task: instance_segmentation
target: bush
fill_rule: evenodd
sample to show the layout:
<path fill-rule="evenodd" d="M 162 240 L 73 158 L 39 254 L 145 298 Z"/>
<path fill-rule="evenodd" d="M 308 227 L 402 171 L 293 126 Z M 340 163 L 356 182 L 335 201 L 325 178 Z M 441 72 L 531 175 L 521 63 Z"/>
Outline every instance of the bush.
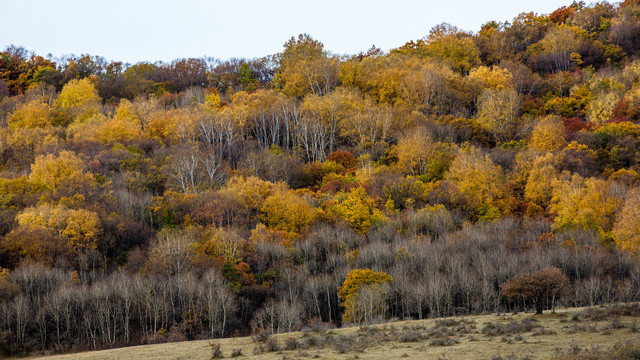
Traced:
<path fill-rule="evenodd" d="M 456 344 L 460 342 L 456 339 L 450 338 L 441 338 L 437 339 L 434 339 L 430 341 L 430 345 L 433 346 L 451 346 Z"/>
<path fill-rule="evenodd" d="M 216 342 L 210 342 L 209 344 L 211 348 L 211 359 L 220 359 L 224 357 L 222 352 L 220 344 Z"/>
<path fill-rule="evenodd" d="M 231 355 L 231 357 L 238 357 L 243 356 L 243 354 L 242 349 L 233 349 Z"/>

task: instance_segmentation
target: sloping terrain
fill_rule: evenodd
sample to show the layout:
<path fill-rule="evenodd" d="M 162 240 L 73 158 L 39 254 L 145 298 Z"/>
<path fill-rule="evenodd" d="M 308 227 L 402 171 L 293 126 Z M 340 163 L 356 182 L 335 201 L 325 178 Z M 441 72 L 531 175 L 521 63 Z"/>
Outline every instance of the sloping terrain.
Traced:
<path fill-rule="evenodd" d="M 37 358 L 50 360 L 81 359 L 211 359 L 213 354 L 211 343 L 220 345 L 221 354 L 224 358 L 239 357 L 246 359 L 292 359 L 307 358 L 330 359 L 389 359 L 402 358 L 425 359 L 542 359 L 586 353 L 605 353 L 619 345 L 640 345 L 640 335 L 636 326 L 639 315 L 637 305 L 629 305 L 592 308 L 570 308 L 535 316 L 531 313 L 469 316 L 395 322 L 384 324 L 336 329 L 309 329 L 304 331 L 274 335 L 222 339 L 213 342 L 208 340 L 149 345 Z"/>

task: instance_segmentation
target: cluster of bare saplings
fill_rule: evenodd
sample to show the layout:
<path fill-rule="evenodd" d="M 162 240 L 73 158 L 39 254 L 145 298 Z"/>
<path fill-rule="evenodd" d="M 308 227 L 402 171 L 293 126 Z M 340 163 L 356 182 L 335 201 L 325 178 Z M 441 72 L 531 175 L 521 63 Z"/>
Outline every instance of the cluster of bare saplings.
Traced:
<path fill-rule="evenodd" d="M 355 268 L 369 268 L 390 274 L 393 280 L 384 291 L 384 305 L 375 318 L 364 315 L 354 320 L 361 323 L 395 318 L 404 319 L 533 309 L 535 299 L 522 297 L 511 302 L 499 288 L 518 275 L 557 267 L 569 279 L 565 290 L 557 293 L 557 299 L 543 298 L 541 308 L 551 308 L 553 299 L 558 304 L 573 306 L 595 305 L 615 301 L 638 301 L 640 292 L 640 266 L 629 255 L 601 247 L 596 233 L 581 230 L 565 231 L 549 238 L 549 224 L 543 221 L 507 218 L 486 225 L 468 225 L 456 231 L 452 219 L 443 214 L 425 217 L 414 213 L 372 232 L 368 239 L 348 228 L 320 225 L 289 249 L 269 243 L 257 243 L 248 264 L 264 277 L 273 276 L 270 286 L 250 284 L 235 288 L 215 270 L 210 270 L 179 254 L 151 274 L 143 275 L 136 271 L 121 271 L 108 275 L 95 270 L 80 275 L 32 264 L 24 264 L 3 280 L 0 294 L 4 300 L 0 306 L 1 345 L 5 354 L 46 349 L 62 351 L 236 335 L 247 331 L 248 327 L 277 332 L 292 331 L 319 321 L 340 324 L 342 311 L 337 293 L 346 273 Z M 367 314 L 368 303 L 363 301 L 361 314 Z M 359 251 L 359 256 L 353 261 L 353 251 Z"/>

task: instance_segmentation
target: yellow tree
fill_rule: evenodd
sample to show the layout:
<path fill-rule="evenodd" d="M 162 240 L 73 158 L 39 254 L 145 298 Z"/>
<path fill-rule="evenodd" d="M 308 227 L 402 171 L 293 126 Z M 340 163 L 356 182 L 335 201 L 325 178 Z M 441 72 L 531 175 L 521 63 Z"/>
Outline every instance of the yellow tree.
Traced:
<path fill-rule="evenodd" d="M 337 204 L 330 207 L 330 211 L 344 220 L 348 223 L 356 230 L 363 233 L 367 232 L 373 224 L 380 223 L 385 220 L 385 216 L 380 210 L 376 208 L 374 200 L 368 196 L 364 188 L 359 187 L 347 193 L 342 192 L 337 194 Z"/>
<path fill-rule="evenodd" d="M 513 77 L 508 70 L 497 66 L 488 67 L 486 66 L 480 66 L 477 68 L 472 70 L 469 74 L 468 79 L 472 82 L 478 82 L 483 88 L 500 89 L 508 88 L 513 86 Z"/>
<path fill-rule="evenodd" d="M 339 103 L 339 122 L 340 136 L 361 147 L 368 143 L 377 143 L 375 142 L 386 140 L 395 122 L 391 107 L 385 104 L 378 104 L 368 96 L 364 96 L 356 89 L 341 88 L 336 89 L 332 94 L 324 96 L 330 96 L 336 99 Z"/>
<path fill-rule="evenodd" d="M 598 122 L 602 123 L 603 122 L 610 119 L 613 111 L 616 106 L 625 95 L 626 87 L 614 79 L 608 78 L 596 77 L 589 83 L 592 93 L 587 110 L 587 117 L 589 121 Z"/>
<path fill-rule="evenodd" d="M 460 192 L 465 195 L 470 206 L 483 218 L 490 219 L 509 213 L 513 207 L 514 204 L 506 178 L 501 167 L 497 165 L 490 159 L 488 155 L 483 155 L 480 150 L 472 146 L 470 147 L 461 149 L 456 157 L 451 164 L 449 171 L 446 178 L 454 183 Z"/>
<path fill-rule="evenodd" d="M 481 94 L 478 100 L 478 118 L 484 128 L 493 135 L 496 142 L 501 143 L 512 140 L 525 131 L 520 124 L 520 108 L 521 100 L 519 95 L 514 88 L 504 88 L 502 89 L 485 89 Z"/>
<path fill-rule="evenodd" d="M 52 154 L 36 156 L 35 162 L 31 165 L 31 173 L 28 178 L 35 184 L 46 188 L 53 192 L 57 191 L 62 185 L 80 189 L 88 185 L 95 185 L 95 180 L 92 174 L 85 171 L 84 162 L 71 151 L 63 151 L 57 156 Z"/>
<path fill-rule="evenodd" d="M 567 144 L 565 128 L 559 117 L 555 116 L 548 116 L 541 119 L 539 123 L 534 128 L 528 145 L 535 150 L 542 151 L 554 151 L 562 149 Z"/>
<path fill-rule="evenodd" d="M 466 74 L 480 62 L 480 53 L 472 38 L 471 33 L 465 32 L 452 25 L 446 23 L 442 23 L 433 27 L 426 38 L 414 42 L 412 41 L 393 51 L 396 52 L 423 57 L 428 56 L 441 60 L 450 65 L 452 69 L 462 74 Z"/>
<path fill-rule="evenodd" d="M 592 178 L 585 179 L 575 173 L 571 178 L 567 175 L 562 179 L 557 180 L 554 186 L 550 209 L 557 214 L 554 221 L 556 228 L 579 227 L 598 230 L 603 237 L 607 238 L 610 234 L 614 224 L 615 215 L 622 205 L 624 192 L 620 185 L 612 181 L 608 181 Z"/>
<path fill-rule="evenodd" d="M 274 78 L 274 83 L 277 87 L 282 89 L 284 93 L 290 96 L 301 97 L 309 93 L 320 95 L 330 92 L 337 85 L 338 79 L 339 63 L 336 58 L 328 57 L 323 45 L 320 41 L 315 40 L 306 34 L 300 34 L 297 39 L 293 37 L 284 44 L 284 50 L 279 56 L 279 69 Z"/>
<path fill-rule="evenodd" d="M 67 128 L 67 135 L 69 139 L 72 139 L 76 142 L 86 141 L 97 142 L 101 142 L 100 136 L 102 127 L 109 120 L 104 114 L 97 113 L 85 119 L 86 120 L 71 123 Z"/>
<path fill-rule="evenodd" d="M 355 322 L 370 321 L 379 316 L 383 316 L 386 308 L 385 303 L 386 298 L 384 289 L 384 285 L 391 283 L 393 279 L 391 276 L 383 272 L 375 272 L 369 269 L 354 269 L 347 274 L 343 285 L 338 288 L 338 295 L 345 310 L 343 317 L 343 321 L 350 321 Z M 382 296 L 372 298 L 373 301 L 366 301 L 372 297 L 364 295 L 374 295 L 372 294 L 365 294 L 365 292 L 370 293 L 370 290 Z"/>
<path fill-rule="evenodd" d="M 38 100 L 35 100 L 18 106 L 14 112 L 7 117 L 7 122 L 10 127 L 15 128 L 25 128 L 46 127 L 52 125 L 52 115 L 50 106 Z"/>
<path fill-rule="evenodd" d="M 206 240 L 199 246 L 199 250 L 208 255 L 222 257 L 223 261 L 228 263 L 235 264 L 243 260 L 244 252 L 244 248 L 246 241 L 233 230 L 229 230 L 221 228 L 213 228 L 206 231 L 205 238 Z"/>
<path fill-rule="evenodd" d="M 64 86 L 55 104 L 61 111 L 71 118 L 70 120 L 83 121 L 92 116 L 100 111 L 100 98 L 95 87 L 89 78 L 85 78 L 80 80 L 73 79 Z"/>
<path fill-rule="evenodd" d="M 613 237 L 616 244 L 622 249 L 632 252 L 636 254 L 640 254 L 640 188 L 636 188 L 627 192 L 624 206 L 618 217 L 613 229 Z"/>
<path fill-rule="evenodd" d="M 20 226 L 29 227 L 37 227 L 53 229 L 60 235 L 65 238 L 72 247 L 77 251 L 96 248 L 99 239 L 102 233 L 102 225 L 98 215 L 94 212 L 83 209 L 68 209 L 63 205 L 53 206 L 49 204 L 43 204 L 36 207 L 27 208 L 15 217 Z"/>
<path fill-rule="evenodd" d="M 260 219 L 270 228 L 282 231 L 289 233 L 292 237 L 298 234 L 309 224 L 313 221 L 315 213 L 314 209 L 309 204 L 306 200 L 298 196 L 293 191 L 277 191 L 266 199 L 261 209 Z"/>
<path fill-rule="evenodd" d="M 262 208 L 267 198 L 274 194 L 286 192 L 287 187 L 285 183 L 280 182 L 275 184 L 267 181 L 262 180 L 256 177 L 250 177 L 234 176 L 225 184 L 221 190 L 222 194 L 236 200 L 249 210 L 257 212 Z"/>
<path fill-rule="evenodd" d="M 558 171 L 554 168 L 554 155 L 548 152 L 546 155 L 538 157 L 533 160 L 533 165 L 527 179 L 524 192 L 525 198 L 527 200 L 544 207 L 548 206 L 552 196 L 555 182 L 559 175 Z"/>
<path fill-rule="evenodd" d="M 147 136 L 168 144 L 174 144 L 180 142 L 180 137 L 178 133 L 178 128 L 179 124 L 189 124 L 189 111 L 185 109 L 180 108 L 178 109 L 164 110 L 160 109 L 155 111 L 148 116 L 146 121 L 146 125 L 144 129 Z"/>
<path fill-rule="evenodd" d="M 406 57 L 396 54 L 391 54 L 387 56 L 366 57 L 359 62 L 355 59 L 345 62 L 340 71 L 340 76 L 343 86 L 354 86 L 359 88 L 378 102 L 390 105 L 400 101 L 403 90 L 402 81 L 404 74 L 404 64 L 406 61 Z"/>
<path fill-rule="evenodd" d="M 141 122 L 136 113 L 136 109 L 132 103 L 125 99 L 123 99 L 118 107 L 115 115 L 101 126 L 98 130 L 98 139 L 103 143 L 110 143 L 116 141 L 125 141 L 123 142 L 138 140 L 143 136 Z"/>
<path fill-rule="evenodd" d="M 401 171 L 408 172 L 414 175 L 421 175 L 427 172 L 429 163 L 435 156 L 438 149 L 438 145 L 428 131 L 423 127 L 419 127 L 410 132 L 398 141 L 395 151 L 398 158 L 398 165 Z"/>

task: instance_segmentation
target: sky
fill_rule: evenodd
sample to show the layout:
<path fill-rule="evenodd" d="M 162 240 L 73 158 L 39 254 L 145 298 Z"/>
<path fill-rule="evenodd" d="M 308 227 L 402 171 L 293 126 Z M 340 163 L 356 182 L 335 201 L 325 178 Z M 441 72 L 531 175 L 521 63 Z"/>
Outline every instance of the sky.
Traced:
<path fill-rule="evenodd" d="M 103 1 L 81 0 L 0 0 L 0 47 L 4 49 L 11 44 L 22 46 L 43 56 L 51 54 L 55 57 L 73 54 L 99 55 L 111 60 L 133 63 L 144 61 L 169 61 L 180 58 L 209 56 L 224 60 L 231 58 L 254 58 L 281 52 L 283 44 L 291 37 L 305 32 L 321 42 L 334 54 L 350 55 L 365 51 L 374 45 L 386 51 L 425 36 L 434 25 L 446 22 L 465 30 L 478 31 L 481 25 L 491 20 L 509 21 L 522 12 L 550 13 L 557 8 L 571 4 L 572 0 L 540 0 L 534 1 L 510 0 L 393 0 L 389 1 L 373 0 L 324 0 L 320 1 L 288 0 L 173 0 L 117 0 Z"/>

